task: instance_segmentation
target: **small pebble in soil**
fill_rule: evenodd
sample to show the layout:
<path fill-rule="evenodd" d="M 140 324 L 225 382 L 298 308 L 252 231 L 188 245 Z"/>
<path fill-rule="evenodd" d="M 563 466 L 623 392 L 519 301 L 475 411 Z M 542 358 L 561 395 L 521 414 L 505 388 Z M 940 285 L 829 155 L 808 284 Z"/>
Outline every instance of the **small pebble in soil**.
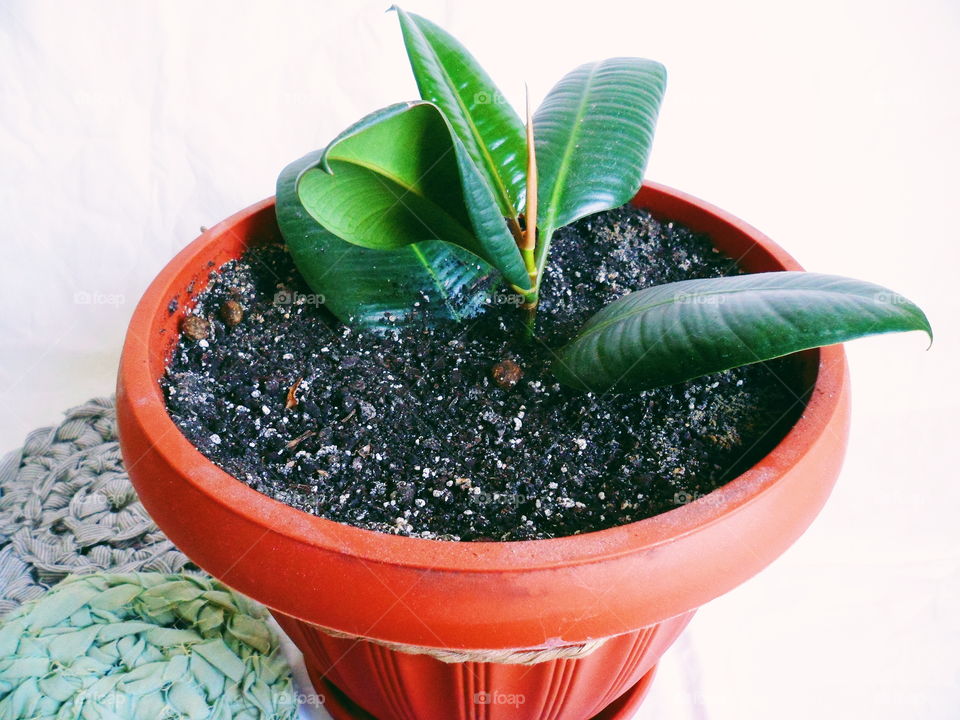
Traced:
<path fill-rule="evenodd" d="M 521 313 L 515 306 L 497 303 L 464 324 L 417 321 L 379 334 L 342 325 L 316 304 L 299 300 L 312 297 L 282 245 L 264 245 L 221 267 L 182 322 L 182 335 L 162 383 L 171 416 L 188 438 L 213 462 L 260 492 L 311 513 L 371 530 L 445 540 L 526 540 L 571 535 L 640 520 L 700 497 L 739 474 L 772 448 L 799 415 L 804 391 L 791 358 L 743 367 L 674 386 L 632 394 L 592 394 L 560 387 L 550 374 L 551 350 L 569 339 L 590 315 L 628 291 L 673 281 L 738 273 L 736 264 L 711 246 L 708 239 L 673 223 L 658 223 L 648 212 L 626 207 L 586 218 L 556 233 L 544 280 L 535 342 L 523 342 Z"/>
<path fill-rule="evenodd" d="M 492 376 L 497 385 L 504 389 L 509 389 L 515 386 L 519 382 L 522 377 L 522 370 L 516 362 L 510 359 L 505 359 L 493 366 L 492 371 Z"/>
<path fill-rule="evenodd" d="M 185 315 L 181 323 L 181 331 L 188 339 L 197 341 L 204 340 L 209 337 L 210 329 L 210 322 L 202 317 L 195 315 Z"/>
<path fill-rule="evenodd" d="M 232 327 L 237 325 L 243 320 L 243 308 L 240 303 L 233 299 L 226 299 L 222 305 L 220 311 L 220 315 L 227 326 Z"/>

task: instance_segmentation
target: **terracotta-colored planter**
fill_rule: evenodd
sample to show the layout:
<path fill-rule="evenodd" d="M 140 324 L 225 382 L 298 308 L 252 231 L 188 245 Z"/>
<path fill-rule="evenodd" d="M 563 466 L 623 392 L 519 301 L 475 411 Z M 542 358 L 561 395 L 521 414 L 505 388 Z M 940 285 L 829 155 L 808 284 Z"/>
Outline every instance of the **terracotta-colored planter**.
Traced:
<path fill-rule="evenodd" d="M 700 605 L 735 587 L 771 562 L 801 535 L 824 504 L 841 466 L 849 420 L 849 383 L 843 350 L 839 345 L 797 355 L 799 372 L 812 389 L 803 416 L 765 458 L 739 477 L 704 498 L 655 517 L 608 530 L 552 540 L 499 543 L 450 543 L 379 534 L 308 515 L 260 494 L 219 469 L 190 444 L 168 417 L 158 383 L 177 337 L 179 316 L 206 284 L 210 272 L 254 243 L 278 236 L 272 200 L 264 200 L 206 231 L 162 269 L 136 308 L 123 349 L 117 394 L 121 447 L 130 476 L 147 510 L 176 545 L 208 572 L 268 606 L 305 654 L 313 678 L 336 718 L 373 717 L 379 720 L 578 720 L 624 717 L 645 693 L 653 666 Z M 716 245 L 752 271 L 801 269 L 791 257 L 751 226 L 695 198 L 649 182 L 634 203 L 710 235 Z M 462 650 L 553 647 L 613 637 L 591 655 L 528 666 L 493 663 L 444 663 L 427 656 L 396 652 L 376 643 L 333 637 L 315 626 L 385 642 Z M 176 296 L 179 309 L 167 310 Z"/>

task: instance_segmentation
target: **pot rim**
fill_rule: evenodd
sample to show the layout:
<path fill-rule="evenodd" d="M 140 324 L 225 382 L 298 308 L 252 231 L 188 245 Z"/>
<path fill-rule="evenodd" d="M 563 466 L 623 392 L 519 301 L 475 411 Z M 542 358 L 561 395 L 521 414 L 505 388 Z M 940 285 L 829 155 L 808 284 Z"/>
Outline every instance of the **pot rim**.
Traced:
<path fill-rule="evenodd" d="M 302 544 L 349 556 L 373 564 L 387 564 L 416 569 L 465 573 L 522 572 L 602 562 L 630 554 L 645 553 L 714 524 L 752 504 L 768 492 L 820 438 L 843 403 L 847 382 L 843 347 L 838 344 L 810 351 L 817 359 L 817 376 L 802 414 L 773 449 L 745 472 L 696 501 L 654 516 L 620 526 L 559 538 L 512 541 L 446 541 L 403 536 L 368 530 L 309 514 L 258 492 L 212 463 L 183 435 L 167 412 L 157 373 L 158 344 L 166 341 L 158 326 L 172 298 L 184 290 L 174 285 L 184 269 L 198 264 L 209 255 L 209 247 L 241 221 L 269 209 L 275 201 L 269 197 L 233 215 L 207 230 L 182 250 L 155 277 L 135 309 L 123 349 L 119 371 L 130 414 L 152 440 L 150 451 L 161 454 L 171 466 L 179 468 L 184 481 L 214 502 L 264 528 L 264 534 L 275 533 Z M 692 204 L 743 234 L 786 270 L 803 270 L 797 261 L 757 229 L 721 209 L 692 196 L 657 183 L 647 182 L 634 202 L 642 201 L 642 192 L 657 193 L 678 204 Z"/>

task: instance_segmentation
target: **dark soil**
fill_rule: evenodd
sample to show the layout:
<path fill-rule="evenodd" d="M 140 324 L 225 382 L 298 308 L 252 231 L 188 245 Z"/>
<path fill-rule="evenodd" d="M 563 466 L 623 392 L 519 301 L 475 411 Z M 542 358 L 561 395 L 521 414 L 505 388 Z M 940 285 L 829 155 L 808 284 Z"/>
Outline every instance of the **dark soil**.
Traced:
<path fill-rule="evenodd" d="M 555 537 L 602 529 L 661 513 L 708 492 L 739 474 L 772 448 L 803 409 L 790 359 L 745 367 L 662 389 L 633 394 L 595 396 L 559 387 L 550 374 L 551 347 L 560 345 L 595 311 L 628 291 L 672 281 L 740 272 L 733 261 L 713 249 L 708 240 L 672 223 L 660 224 L 644 211 L 623 208 L 587 218 L 556 234 L 539 313 L 539 340 L 526 345 L 515 331 L 520 312 L 501 295 L 479 317 L 462 325 L 419 322 L 379 335 L 342 326 L 314 302 L 282 246 L 261 247 L 220 269 L 191 312 L 206 322 L 188 321 L 163 383 L 171 416 L 190 440 L 212 461 L 260 492 L 316 515 L 378 531 L 452 540 L 514 540 Z"/>

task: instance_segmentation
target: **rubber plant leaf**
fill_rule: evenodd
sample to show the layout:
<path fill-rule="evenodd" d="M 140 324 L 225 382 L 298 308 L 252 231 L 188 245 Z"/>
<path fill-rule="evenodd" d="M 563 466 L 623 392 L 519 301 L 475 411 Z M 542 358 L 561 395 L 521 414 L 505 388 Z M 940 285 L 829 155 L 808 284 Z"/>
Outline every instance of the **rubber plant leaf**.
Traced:
<path fill-rule="evenodd" d="M 539 232 L 545 235 L 586 215 L 620 206 L 629 201 L 640 188 L 652 142 L 659 109 L 666 85 L 666 71 L 660 63 L 645 59 L 620 57 L 582 65 L 564 76 L 550 91 L 534 115 L 535 146 L 539 172 Z"/>
<path fill-rule="evenodd" d="M 559 351 L 553 372 L 565 384 L 597 392 L 641 390 L 680 382 L 707 374 L 783 356 L 801 350 L 838 343 L 873 334 L 923 330 L 933 339 L 930 325 L 922 310 L 904 297 L 875 284 L 832 275 L 787 271 L 674 282 L 630 293 L 597 312 L 584 326 L 576 338 Z"/>
<path fill-rule="evenodd" d="M 435 104 L 442 110 L 476 166 L 492 189 L 503 217 L 516 218 L 524 197 L 526 156 L 525 129 L 520 118 L 488 75 L 465 47 L 447 32 L 427 19 L 394 6 L 398 16 L 408 57 L 422 98 Z"/>
<path fill-rule="evenodd" d="M 289 164 L 278 177 L 276 196 L 276 214 L 281 233 L 301 274 L 313 291 L 331 312 L 346 324 L 364 327 L 381 327 L 392 322 L 401 322 L 420 309 L 435 318 L 459 321 L 478 313 L 489 297 L 491 268 L 472 254 L 442 241 L 428 240 L 392 250 L 373 250 L 346 242 L 327 230 L 310 215 L 302 204 L 298 191 L 299 181 L 305 173 L 320 168 L 321 151 L 317 151 Z"/>
<path fill-rule="evenodd" d="M 364 118 L 334 139 L 321 155 L 319 168 L 308 170 L 301 175 L 296 190 L 305 209 L 323 227 L 345 241 L 375 250 L 390 250 L 426 240 L 439 240 L 456 245 L 478 256 L 501 273 L 510 284 L 522 290 L 531 285 L 520 252 L 496 204 L 491 191 L 438 107 L 425 101 L 391 105 Z"/>

